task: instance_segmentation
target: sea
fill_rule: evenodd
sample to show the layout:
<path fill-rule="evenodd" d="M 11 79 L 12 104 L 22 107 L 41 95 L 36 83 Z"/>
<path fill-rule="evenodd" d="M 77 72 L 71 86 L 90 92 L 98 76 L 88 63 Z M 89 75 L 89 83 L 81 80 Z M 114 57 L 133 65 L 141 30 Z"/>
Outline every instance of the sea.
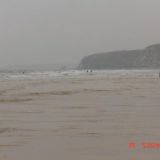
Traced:
<path fill-rule="evenodd" d="M 78 70 L 21 71 L 17 70 L 11 71 L 1 70 L 0 75 L 0 160 L 53 160 L 131 160 L 142 160 L 159 159 L 160 133 L 160 83 L 159 70 Z M 153 144 L 150 148 L 143 148 L 148 144 Z"/>

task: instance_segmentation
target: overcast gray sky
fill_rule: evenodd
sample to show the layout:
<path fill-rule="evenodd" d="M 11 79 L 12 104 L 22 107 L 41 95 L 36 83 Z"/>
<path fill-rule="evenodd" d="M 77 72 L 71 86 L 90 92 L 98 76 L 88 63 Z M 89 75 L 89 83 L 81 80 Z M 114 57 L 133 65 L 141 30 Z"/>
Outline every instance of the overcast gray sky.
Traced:
<path fill-rule="evenodd" d="M 115 50 L 131 49 L 142 48 L 151 44 L 160 42 L 160 0 L 1 0 L 0 5 L 0 66 L 5 65 L 34 64 L 34 63 L 38 64 L 72 62 L 78 62 L 83 56 L 94 53 Z"/>

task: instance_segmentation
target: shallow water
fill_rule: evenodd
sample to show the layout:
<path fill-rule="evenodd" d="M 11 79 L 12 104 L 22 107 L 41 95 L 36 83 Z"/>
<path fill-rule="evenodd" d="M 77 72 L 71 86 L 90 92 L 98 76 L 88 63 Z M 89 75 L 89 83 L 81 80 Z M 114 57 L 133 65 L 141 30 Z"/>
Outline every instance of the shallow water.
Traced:
<path fill-rule="evenodd" d="M 0 159 L 13 160 L 42 160 L 47 159 L 66 160 L 98 160 L 105 160 L 140 159 L 142 160 L 159 158 L 160 149 L 141 149 L 141 142 L 151 142 L 160 143 L 160 106 L 160 80 L 158 77 L 158 71 L 154 71 L 96 71 L 91 74 L 89 74 L 84 71 L 51 72 L 19 74 L 14 74 L 1 77 L 0 84 Z M 137 149 L 132 149 L 128 148 L 128 143 L 134 140 L 137 144 Z"/>

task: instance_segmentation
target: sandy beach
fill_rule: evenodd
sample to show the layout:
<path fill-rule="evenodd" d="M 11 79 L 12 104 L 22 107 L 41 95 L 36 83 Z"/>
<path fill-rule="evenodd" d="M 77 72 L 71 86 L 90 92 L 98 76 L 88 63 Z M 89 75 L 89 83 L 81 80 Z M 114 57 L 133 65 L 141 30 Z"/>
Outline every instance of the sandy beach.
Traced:
<path fill-rule="evenodd" d="M 65 73 L 61 76 L 49 76 L 48 74 L 30 75 L 13 75 L 9 77 L 1 78 L 0 83 L 0 160 L 148 160 L 160 158 L 160 148 L 142 148 L 141 143 L 160 143 L 160 81 L 157 71 L 113 71 L 101 73 L 91 73 L 71 74 Z M 130 148 L 128 144 L 132 142 L 136 143 L 136 148 Z"/>

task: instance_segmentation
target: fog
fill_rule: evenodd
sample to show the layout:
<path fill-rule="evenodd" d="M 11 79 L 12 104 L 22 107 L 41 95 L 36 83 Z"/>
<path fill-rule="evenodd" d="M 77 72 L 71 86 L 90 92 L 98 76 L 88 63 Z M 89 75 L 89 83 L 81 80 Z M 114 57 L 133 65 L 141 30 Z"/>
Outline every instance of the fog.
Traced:
<path fill-rule="evenodd" d="M 0 0 L 0 22 L 0 66 L 7 66 L 29 64 L 27 65 L 40 64 L 75 64 L 79 62 L 83 56 L 96 53 L 115 50 L 132 49 L 136 49 L 143 48 L 151 44 L 160 43 L 160 23 L 159 19 L 160 11 L 160 0 Z"/>

